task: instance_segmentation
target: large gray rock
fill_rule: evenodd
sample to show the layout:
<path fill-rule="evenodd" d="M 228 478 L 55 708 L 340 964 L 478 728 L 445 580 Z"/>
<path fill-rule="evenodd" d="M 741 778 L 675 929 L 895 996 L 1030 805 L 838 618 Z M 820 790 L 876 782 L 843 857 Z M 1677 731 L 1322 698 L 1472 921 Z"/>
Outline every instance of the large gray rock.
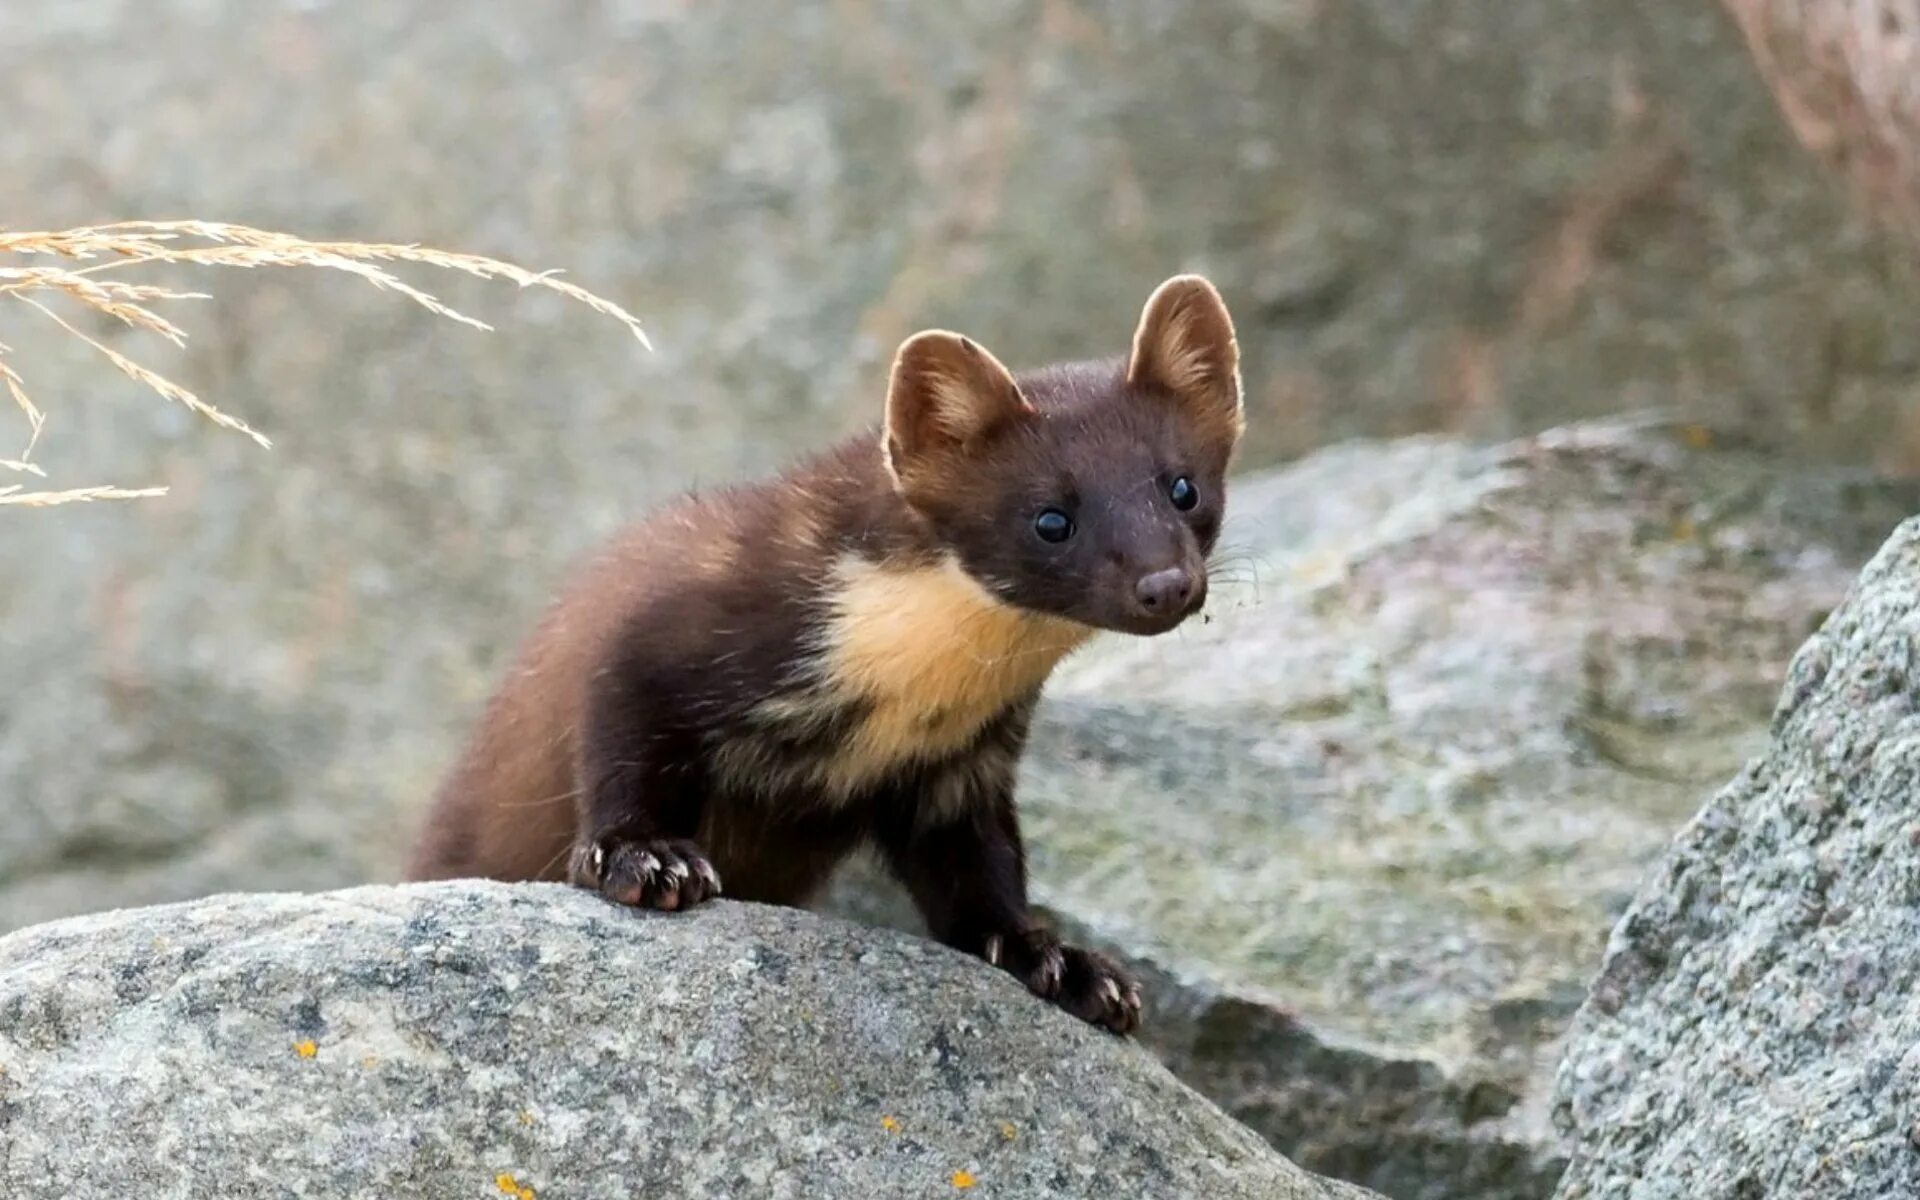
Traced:
<path fill-rule="evenodd" d="M 1050 686 L 1022 782 L 1036 893 L 1068 926 L 1141 965 L 1151 979 L 1145 1037 L 1192 1083 L 1304 1165 L 1410 1199 L 1536 1200 L 1551 1191 L 1563 1160 L 1547 1111 L 1561 1039 L 1610 927 L 1674 829 L 1766 742 L 1767 718 L 1787 661 L 1891 528 L 1920 505 L 1920 490 L 1839 474 L 1778 471 L 1765 455 L 1698 428 L 1653 422 L 1579 427 L 1485 451 L 1426 441 L 1341 447 L 1236 489 L 1227 537 L 1238 553 L 1205 622 L 1162 640 L 1103 640 L 1069 663 Z M 842 910 L 913 925 L 885 883 L 853 880 L 831 903 Z"/>
<path fill-rule="evenodd" d="M 9 1200 L 122 1200 L 126 1197 L 485 1196 L 734 1198 L 823 1196 L 1164 1197 L 1170 1200 L 1365 1200 L 1366 1192 L 1305 1174 L 1176 1081 L 1144 1051 L 1064 1016 L 992 968 L 929 943 L 783 910 L 721 902 L 686 915 L 637 914 L 562 885 L 454 884 L 353 890 L 311 896 L 247 895 L 59 921 L 0 939 L 0 1178 Z"/>
<path fill-rule="evenodd" d="M 486 251 L 568 274 L 639 311 L 660 350 L 646 357 L 613 325 L 556 302 L 427 277 L 439 294 L 501 327 L 493 336 L 449 326 L 345 280 L 291 273 L 190 277 L 218 298 L 180 314 L 195 335 L 186 353 L 90 326 L 275 434 L 271 456 L 146 397 L 26 309 L 0 313 L 0 337 L 54 417 L 41 452 L 57 483 L 172 483 L 171 498 L 135 506 L 8 514 L 0 542 L 0 929 L 90 909 L 237 889 L 326 888 L 393 876 L 421 805 L 565 563 L 624 517 L 684 486 L 761 470 L 874 414 L 894 339 L 927 323 L 968 329 L 1014 364 L 1117 349 L 1147 288 L 1179 267 L 1212 273 L 1235 305 L 1251 391 L 1250 470 L 1349 434 L 1511 433 L 1650 402 L 1788 434 L 1797 446 L 1909 462 L 1917 285 L 1848 219 L 1846 200 L 1791 141 L 1728 21 L 1706 1 L 994 0 L 815 4 L 577 0 L 542 11 L 506 0 L 435 6 L 290 0 L 4 0 L 0 222 L 13 229 L 186 214 Z M 1884 534 L 1878 491 L 1805 475 L 1756 586 L 1735 540 L 1647 544 L 1661 571 L 1707 555 L 1737 564 L 1704 577 L 1736 591 L 1663 625 L 1664 580 L 1646 585 L 1654 612 L 1583 597 L 1551 637 L 1550 679 L 1509 671 L 1510 702 L 1447 718 L 1448 663 L 1436 657 L 1383 699 L 1367 664 L 1415 662 L 1427 619 L 1507 630 L 1471 598 L 1500 532 L 1478 526 L 1482 558 L 1457 579 L 1416 538 L 1516 468 L 1446 441 L 1341 449 L 1267 484 L 1276 498 L 1232 536 L 1263 555 L 1261 594 L 1291 596 L 1260 633 L 1253 618 L 1183 633 L 1116 703 L 1070 678 L 1036 752 L 1041 884 L 1112 930 L 1151 880 L 1134 942 L 1228 984 L 1162 986 L 1160 1049 L 1270 1134 L 1342 1170 L 1475 1196 L 1544 1179 L 1528 1072 L 1564 1012 L 1558 964 L 1591 958 L 1596 909 L 1750 738 L 1776 644 Z M 1679 452 L 1653 493 L 1699 522 L 1771 502 L 1765 459 Z M 1548 809 L 1560 776 L 1531 765 L 1476 808 L 1476 769 L 1504 761 L 1512 716 L 1522 764 L 1586 755 L 1617 786 Z M 1751 650 L 1724 693 L 1680 679 L 1734 615 Z M 1543 535 L 1556 502 L 1543 475 L 1520 544 L 1571 579 L 1580 557 Z M 1349 657 L 1345 593 L 1306 586 L 1351 562 L 1375 629 Z M 1484 698 L 1494 663 L 1463 635 L 1437 639 Z M 1573 648 L 1595 627 L 1599 657 L 1627 674 L 1574 683 Z M 1122 783 L 1143 817 L 1121 829 L 1113 814 L 1073 824 Z M 1624 722 L 1609 707 L 1623 693 L 1657 700 Z M 1665 688 L 1682 698 L 1673 737 L 1660 733 Z M 1675 529 L 1658 504 L 1619 521 Z M 1581 715 L 1570 733 L 1527 708 Z M 1273 659 L 1237 691 L 1228 674 Z"/>
<path fill-rule="evenodd" d="M 180 313 L 194 335 L 185 355 L 107 327 L 95 329 L 274 434 L 271 455 L 146 396 L 30 310 L 9 308 L 0 338 L 53 416 L 41 452 L 57 483 L 173 484 L 172 497 L 132 507 L 9 514 L 0 543 L 10 573 L 0 593 L 0 928 L 111 903 L 182 898 L 221 888 L 346 885 L 393 871 L 411 817 L 564 564 L 622 517 L 682 486 L 758 471 L 875 414 L 894 339 L 927 323 L 967 329 L 1015 364 L 1119 349 L 1146 290 L 1176 267 L 1212 272 L 1239 316 L 1252 400 L 1250 467 L 1352 434 L 1532 430 L 1628 405 L 1672 404 L 1857 453 L 1902 453 L 1920 293 L 1848 219 L 1846 200 L 1793 143 L 1727 18 L 1709 2 L 1348 0 L 870 2 L 789 6 L 771 20 L 761 0 L 577 0 L 550 14 L 510 0 L 440 6 L 276 0 L 7 0 L 0 41 L 7 127 L 0 225 L 29 229 L 134 215 L 232 218 L 309 233 L 419 240 L 554 267 L 636 309 L 660 348 L 648 357 L 614 325 L 558 301 L 428 275 L 429 287 L 501 328 L 490 336 L 451 326 L 348 280 L 290 272 L 190 277 L 217 298 Z"/>
<path fill-rule="evenodd" d="M 1575 1151 L 1559 1200 L 1873 1200 L 1920 1195 L 1920 678 L 1920 519 L 1903 525 L 1863 574 L 1851 596 L 1794 658 L 1775 713 L 1771 746 L 1686 825 L 1612 933 L 1599 977 L 1573 1028 L 1554 1110 Z"/>

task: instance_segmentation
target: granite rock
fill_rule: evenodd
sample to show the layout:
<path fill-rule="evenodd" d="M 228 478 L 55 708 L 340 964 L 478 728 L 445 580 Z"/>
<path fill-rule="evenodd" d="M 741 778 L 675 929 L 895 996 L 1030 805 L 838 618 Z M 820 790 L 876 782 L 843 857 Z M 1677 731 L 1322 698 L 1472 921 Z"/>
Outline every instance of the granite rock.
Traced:
<path fill-rule="evenodd" d="M 170 484 L 170 497 L 136 505 L 11 513 L 0 531 L 0 805 L 0 930 L 67 913 L 238 889 L 342 886 L 392 875 L 419 807 L 565 566 L 622 520 L 683 487 L 759 472 L 874 417 L 896 339 L 927 324 L 965 329 L 1014 366 L 1120 350 L 1147 290 L 1175 269 L 1208 271 L 1234 306 L 1248 368 L 1251 470 L 1338 439 L 1442 429 L 1502 437 L 1651 403 L 1854 455 L 1899 454 L 1911 403 L 1918 287 L 1847 215 L 1847 200 L 1793 142 L 1729 19 L 1712 5 L 1606 0 L 1348 0 L 869 2 L 807 6 L 770 21 L 757 1 L 565 0 L 550 14 L 501 0 L 442 8 L 316 0 L 8 0 L 0 44 L 9 137 L 0 155 L 0 225 L 29 230 L 134 216 L 232 219 L 314 235 L 417 241 L 559 269 L 639 313 L 658 353 L 576 306 L 436 274 L 409 274 L 498 331 L 456 328 L 350 280 L 302 272 L 189 274 L 177 282 L 216 297 L 178 314 L 193 335 L 184 354 L 108 326 L 85 327 L 274 435 L 271 454 L 155 400 L 26 308 L 0 313 L 0 338 L 52 417 L 38 452 L 54 486 Z"/>
<path fill-rule="evenodd" d="M 1482 451 L 1434 439 L 1342 446 L 1237 486 L 1229 501 L 1229 556 L 1206 619 L 1162 639 L 1096 641 L 1051 682 L 1021 779 L 1035 894 L 1066 927 L 1132 961 L 1149 978 L 1144 1036 L 1188 1080 L 1305 1166 L 1411 1200 L 1537 1200 L 1551 1192 L 1565 1159 L 1548 1110 L 1563 1032 L 1582 998 L 1607 932 L 1676 828 L 1766 743 L 1769 713 L 1787 662 L 1892 527 L 1920 506 L 1920 489 L 1849 474 L 1781 470 L 1768 453 L 1702 427 L 1653 420 L 1580 426 Z M 838 910 L 918 928 L 891 885 L 868 874 L 850 877 L 830 901 Z"/>
<path fill-rule="evenodd" d="M 1572 1028 L 1553 1109 L 1574 1150 L 1557 1200 L 1790 1200 L 1863 1200 L 1920 1195 L 1920 953 L 1920 808 L 1920 519 L 1902 525 L 1864 572 L 1850 596 L 1794 658 L 1773 715 L 1771 744 L 1683 828 L 1613 930 L 1598 977 Z"/>
<path fill-rule="evenodd" d="M 49 922 L 0 940 L 0 1173 L 13 1200 L 120 1200 L 124 1197 L 367 1197 L 790 1198 L 821 1196 L 1153 1197 L 1234 1200 L 1365 1200 L 1367 1192 L 1305 1174 L 1174 1079 L 1144 1050 L 1066 1017 L 993 968 L 923 941 L 788 910 L 719 901 L 688 914 L 637 914 L 565 885 L 473 884 L 365 888 L 310 895 L 237 895 Z"/>
<path fill-rule="evenodd" d="M 0 337 L 52 417 L 38 454 L 56 485 L 169 483 L 172 495 L 136 505 L 10 513 L 0 534 L 0 930 L 77 912 L 238 890 L 322 889 L 393 877 L 421 807 L 564 566 L 623 519 L 682 488 L 762 471 L 874 417 L 896 340 L 928 324 L 964 329 L 1015 366 L 1120 349 L 1147 290 L 1175 269 L 1207 271 L 1233 304 L 1246 357 L 1251 423 L 1235 533 L 1279 608 L 1229 614 L 1153 649 L 1099 650 L 1063 678 L 1030 772 L 1041 892 L 1168 968 L 1157 1043 L 1173 1064 L 1293 1152 L 1406 1196 L 1538 1197 L 1552 1174 L 1533 1071 L 1579 991 L 1571 981 L 1645 858 L 1757 737 L 1759 708 L 1791 644 L 1892 525 L 1885 492 L 1840 472 L 1780 467 L 1792 449 L 1911 466 L 1916 283 L 1789 134 L 1729 19 L 1707 2 L 1386 0 L 993 0 L 956 6 L 883 0 L 792 7 L 776 22 L 751 0 L 375 5 L 329 0 L 7 0 L 0 26 L 0 223 L 13 230 L 185 214 L 329 236 L 417 241 L 556 269 L 636 310 L 659 350 L 645 356 L 613 325 L 553 299 L 408 273 L 498 332 L 452 327 L 348 280 L 297 272 L 180 276 L 216 298 L 179 314 L 193 336 L 183 354 L 105 325 L 84 328 L 272 433 L 271 455 L 151 398 L 28 309 L 0 312 Z M 1444 431 L 1484 441 L 1649 404 L 1782 438 L 1763 452 L 1621 451 L 1591 490 L 1571 448 L 1482 450 L 1436 437 L 1334 449 L 1276 476 L 1263 470 L 1340 438 Z M 1552 532 L 1555 504 L 1643 504 L 1574 520 L 1601 544 L 1599 581 Z M 1656 576 L 1617 607 L 1599 589 L 1642 552 Z M 1518 522 L 1512 584 L 1487 587 L 1504 521 Z M 1660 613 L 1701 557 L 1714 594 Z M 1195 846 L 1191 808 L 1237 856 Z M 1597 672 L 1583 682 L 1576 643 L 1591 633 Z M 1447 699 L 1455 664 L 1480 700 Z M 0 455 L 26 439 L 0 415 Z"/>

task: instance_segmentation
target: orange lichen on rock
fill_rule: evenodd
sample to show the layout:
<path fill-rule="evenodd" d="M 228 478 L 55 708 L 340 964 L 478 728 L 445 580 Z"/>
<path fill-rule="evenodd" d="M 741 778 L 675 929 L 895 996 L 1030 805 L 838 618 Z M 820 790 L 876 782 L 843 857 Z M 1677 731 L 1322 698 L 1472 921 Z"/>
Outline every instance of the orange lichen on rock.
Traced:
<path fill-rule="evenodd" d="M 531 1187 L 520 1184 L 512 1174 L 503 1172 L 497 1175 L 494 1182 L 497 1189 L 505 1195 L 514 1197 L 518 1200 L 535 1200 L 535 1192 Z"/>
<path fill-rule="evenodd" d="M 317 1054 L 317 1044 L 311 1040 L 303 1040 L 295 1044 L 294 1049 L 296 1054 L 303 1059 L 313 1059 Z"/>
<path fill-rule="evenodd" d="M 969 1172 L 963 1169 L 954 1171 L 950 1180 L 953 1187 L 957 1189 L 968 1189 L 974 1187 L 976 1183 L 975 1177 Z"/>

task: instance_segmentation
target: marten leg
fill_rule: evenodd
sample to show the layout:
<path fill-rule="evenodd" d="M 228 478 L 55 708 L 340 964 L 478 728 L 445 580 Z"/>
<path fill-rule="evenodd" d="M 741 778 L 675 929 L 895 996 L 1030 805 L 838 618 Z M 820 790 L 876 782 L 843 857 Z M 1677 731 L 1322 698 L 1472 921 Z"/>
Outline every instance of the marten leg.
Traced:
<path fill-rule="evenodd" d="M 721 893 L 721 878 L 694 839 L 700 825 L 704 789 L 693 748 L 676 746 L 674 739 L 660 736 L 654 706 L 672 699 L 627 685 L 611 674 L 589 697 L 576 773 L 579 821 L 569 871 L 572 883 L 597 890 L 621 904 L 665 910 L 684 909 Z"/>
<path fill-rule="evenodd" d="M 1141 1008 L 1138 987 L 1123 969 L 1102 954 L 1064 944 L 1030 915 L 1027 905 L 1024 856 L 1010 789 L 1004 790 L 944 819 L 916 812 L 910 797 L 887 808 L 898 817 L 882 826 L 878 838 L 892 870 L 908 888 L 934 936 L 946 944 L 981 957 L 1021 979 L 1031 991 L 1080 1018 L 1124 1035 L 1138 1026 Z"/>

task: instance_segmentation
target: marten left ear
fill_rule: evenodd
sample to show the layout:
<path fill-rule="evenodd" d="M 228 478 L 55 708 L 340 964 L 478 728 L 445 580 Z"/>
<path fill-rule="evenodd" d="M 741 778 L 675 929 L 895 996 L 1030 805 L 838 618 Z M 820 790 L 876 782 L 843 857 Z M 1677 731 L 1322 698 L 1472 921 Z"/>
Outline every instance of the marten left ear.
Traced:
<path fill-rule="evenodd" d="M 1134 339 L 1126 379 L 1132 385 L 1157 387 L 1171 393 L 1201 425 L 1231 445 L 1245 428 L 1237 341 L 1230 316 L 1218 291 L 1203 276 L 1179 275 L 1164 281 L 1147 300 Z"/>
<path fill-rule="evenodd" d="M 963 336 L 933 329 L 914 335 L 901 345 L 893 365 L 886 409 L 885 448 L 890 468 L 898 479 L 909 474 L 911 465 L 934 452 L 968 450 L 1009 423 L 1034 412 L 1009 371 L 991 353 Z"/>

